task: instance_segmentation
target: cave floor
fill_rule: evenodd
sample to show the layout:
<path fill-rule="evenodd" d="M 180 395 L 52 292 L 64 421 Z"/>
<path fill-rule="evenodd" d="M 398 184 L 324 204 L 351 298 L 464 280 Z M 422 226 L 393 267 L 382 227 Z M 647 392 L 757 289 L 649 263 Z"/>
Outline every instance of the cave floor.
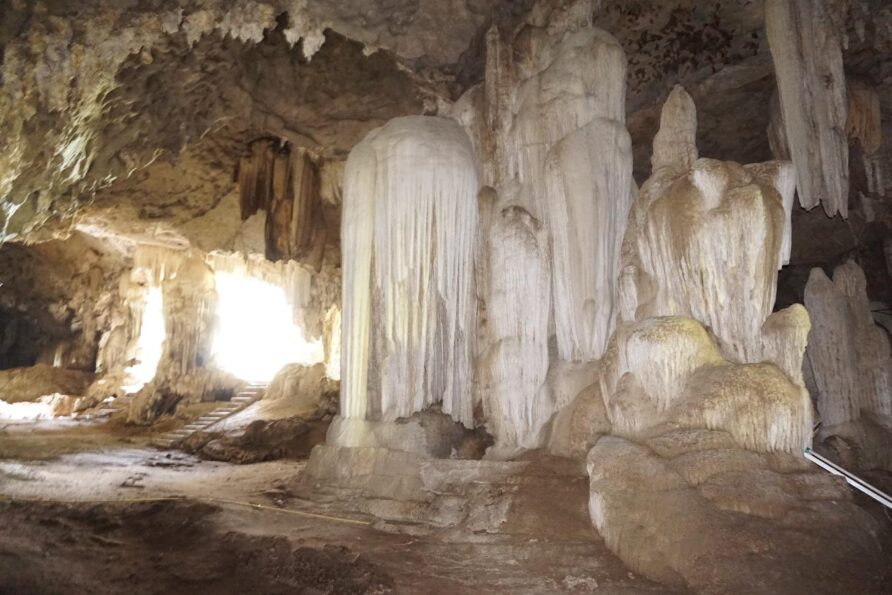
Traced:
<path fill-rule="evenodd" d="M 547 593 L 551 592 L 666 593 L 666 588 L 633 574 L 609 551 L 593 529 L 590 540 L 521 539 L 506 535 L 447 535 L 432 531 L 408 530 L 297 498 L 286 487 L 304 470 L 304 462 L 291 460 L 242 465 L 204 461 L 177 451 L 159 451 L 146 446 L 148 437 L 126 437 L 111 424 L 35 425 L 0 428 L 0 593 L 335 593 L 368 592 L 430 593 Z"/>

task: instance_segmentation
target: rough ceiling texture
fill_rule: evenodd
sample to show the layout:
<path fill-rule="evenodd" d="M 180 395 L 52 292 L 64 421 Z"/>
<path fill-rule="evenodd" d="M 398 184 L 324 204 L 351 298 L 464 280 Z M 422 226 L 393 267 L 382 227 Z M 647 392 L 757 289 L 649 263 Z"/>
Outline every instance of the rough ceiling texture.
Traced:
<path fill-rule="evenodd" d="M 322 162 L 339 160 L 371 129 L 396 116 L 437 112 L 483 78 L 486 32 L 493 24 L 509 36 L 521 26 L 547 28 L 551 12 L 578 10 L 579 3 L 566 1 L 434 0 L 361 1 L 305 0 L 163 0 L 113 3 L 4 0 L 0 37 L 3 82 L 0 88 L 0 225 L 3 239 L 35 241 L 66 233 L 75 222 L 87 229 L 196 242 L 232 193 L 238 160 L 252 141 L 265 136 L 309 149 Z M 663 100 L 674 84 L 683 83 L 698 107 L 697 141 L 704 156 L 750 163 L 771 158 L 767 131 L 775 79 L 764 28 L 762 0 L 675 1 L 655 4 L 644 0 L 590 1 L 594 24 L 614 34 L 625 52 L 628 63 L 626 115 L 633 146 L 635 178 L 641 183 L 650 173 L 650 149 Z M 892 65 L 892 9 L 880 0 L 854 3 L 838 2 L 839 27 L 849 44 L 845 51 L 846 74 L 876 89 L 882 103 L 884 138 L 892 138 Z M 850 223 L 817 221 L 809 229 L 830 228 L 834 255 L 850 253 L 856 245 Z M 812 262 L 814 244 L 794 252 L 793 262 Z M 883 143 L 883 159 L 891 171 L 889 142 Z M 887 210 L 882 206 L 872 218 L 882 220 Z"/>

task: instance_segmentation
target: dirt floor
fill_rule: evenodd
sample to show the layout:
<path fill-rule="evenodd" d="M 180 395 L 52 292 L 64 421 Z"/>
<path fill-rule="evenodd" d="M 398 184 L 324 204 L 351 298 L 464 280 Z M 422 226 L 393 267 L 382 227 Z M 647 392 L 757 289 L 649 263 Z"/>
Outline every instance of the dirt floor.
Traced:
<path fill-rule="evenodd" d="M 146 447 L 148 436 L 126 437 L 112 425 L 43 424 L 35 426 L 0 429 L 0 593 L 381 593 L 552 593 L 575 592 L 620 593 L 664 593 L 669 591 L 630 572 L 605 546 L 593 529 L 558 539 L 520 539 L 497 535 L 447 536 L 433 532 L 412 531 L 296 498 L 287 488 L 304 469 L 303 461 L 276 461 L 245 465 L 202 460 L 177 451 L 163 452 Z"/>
<path fill-rule="evenodd" d="M 394 579 L 362 557 L 340 546 L 326 546 L 321 548 L 295 547 L 284 537 L 246 535 L 235 531 L 221 532 L 209 519 L 220 510 L 213 506 L 186 500 L 137 503 L 83 504 L 1 503 L 0 512 L 4 521 L 0 530 L 0 584 L 4 593 L 127 593 L 138 594 L 247 593 L 376 593 L 392 591 Z"/>

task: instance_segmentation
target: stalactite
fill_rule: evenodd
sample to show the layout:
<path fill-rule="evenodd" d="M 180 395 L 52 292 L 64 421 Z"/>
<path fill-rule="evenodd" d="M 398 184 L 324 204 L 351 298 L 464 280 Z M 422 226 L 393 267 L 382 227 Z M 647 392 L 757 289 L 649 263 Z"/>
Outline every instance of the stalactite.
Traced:
<path fill-rule="evenodd" d="M 261 206 L 267 211 L 264 234 L 265 244 L 265 255 L 271 260 L 279 260 L 290 256 L 291 248 L 289 241 L 290 224 L 294 199 L 291 189 L 291 180 L 292 172 L 290 155 L 286 152 L 280 152 L 275 155 L 273 163 L 271 190 L 269 198 L 269 204 Z"/>
<path fill-rule="evenodd" d="M 889 341 L 884 331 L 873 322 L 866 292 L 866 283 L 863 271 L 852 261 L 835 268 L 832 281 L 820 268 L 812 269 L 805 291 L 805 304 L 811 316 L 812 327 L 806 352 L 817 390 L 814 396 L 824 426 L 832 426 L 856 420 L 865 412 L 892 417 L 892 358 Z"/>
<path fill-rule="evenodd" d="M 800 204 L 808 210 L 821 203 L 828 216 L 840 214 L 845 218 L 848 213 L 848 149 L 845 133 L 847 118 L 846 85 L 839 32 L 833 24 L 830 3 L 825 0 L 765 0 L 765 24 L 774 64 L 786 137 L 792 159 L 797 168 L 797 187 Z"/>
<path fill-rule="evenodd" d="M 326 230 L 320 196 L 320 183 L 318 169 L 305 151 L 298 149 L 293 152 L 291 166 L 292 198 L 292 207 L 288 233 L 289 256 L 318 270 L 322 263 L 326 239 Z"/>
<path fill-rule="evenodd" d="M 443 411 L 470 428 L 473 422 L 471 391 L 471 363 L 475 311 L 473 281 L 473 261 L 477 228 L 477 176 L 473 150 L 465 132 L 453 121 L 430 117 L 397 118 L 371 133 L 350 152 L 345 173 L 343 220 L 343 278 L 341 415 L 364 420 L 376 415 L 387 421 L 408 416 L 441 401 Z"/>
<path fill-rule="evenodd" d="M 260 210 L 265 210 L 270 201 L 270 196 L 272 189 L 273 175 L 272 171 L 275 157 L 275 145 L 271 140 L 262 139 L 250 144 L 250 154 L 240 159 L 238 173 L 238 181 L 240 193 L 240 208 L 242 220 L 246 220 Z"/>
<path fill-rule="evenodd" d="M 487 299 L 489 350 L 484 359 L 481 373 L 490 375 L 489 391 L 484 402 L 498 448 L 538 447 L 542 427 L 555 411 L 550 399 L 540 399 L 540 388 L 545 382 L 549 367 L 548 331 L 551 296 L 550 261 L 547 232 L 542 224 L 520 207 L 508 207 L 495 215 L 489 236 L 489 279 Z"/>
<path fill-rule="evenodd" d="M 885 175 L 882 151 L 882 116 L 879 95 L 875 88 L 859 80 L 851 80 L 848 86 L 848 118 L 847 133 L 851 144 L 858 143 L 858 150 L 853 153 L 859 155 L 866 185 L 864 190 L 872 195 L 885 196 Z"/>
<path fill-rule="evenodd" d="M 286 147 L 278 151 L 272 141 L 262 139 L 252 143 L 250 156 L 242 158 L 239 169 L 240 200 L 242 219 L 247 219 L 260 210 L 266 211 L 264 231 L 265 254 L 269 260 L 293 259 L 319 270 L 322 265 L 326 240 L 326 227 L 322 205 L 319 169 L 305 149 Z"/>
<path fill-rule="evenodd" d="M 859 142 L 865 154 L 874 155 L 882 148 L 882 121 L 879 95 L 875 89 L 857 80 L 853 80 L 848 83 L 847 134 L 850 139 Z"/>

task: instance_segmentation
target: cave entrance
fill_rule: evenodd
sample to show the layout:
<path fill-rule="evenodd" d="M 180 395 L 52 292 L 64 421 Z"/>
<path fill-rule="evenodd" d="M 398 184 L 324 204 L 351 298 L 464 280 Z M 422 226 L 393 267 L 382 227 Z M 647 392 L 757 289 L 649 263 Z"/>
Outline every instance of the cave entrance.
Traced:
<path fill-rule="evenodd" d="M 217 271 L 215 275 L 217 298 L 215 329 L 212 345 L 212 355 L 215 366 L 245 381 L 258 382 L 268 382 L 285 365 L 295 363 L 310 365 L 322 362 L 325 358 L 321 339 L 307 339 L 299 325 L 295 323 L 292 306 L 288 302 L 284 288 L 277 284 L 237 272 Z"/>

